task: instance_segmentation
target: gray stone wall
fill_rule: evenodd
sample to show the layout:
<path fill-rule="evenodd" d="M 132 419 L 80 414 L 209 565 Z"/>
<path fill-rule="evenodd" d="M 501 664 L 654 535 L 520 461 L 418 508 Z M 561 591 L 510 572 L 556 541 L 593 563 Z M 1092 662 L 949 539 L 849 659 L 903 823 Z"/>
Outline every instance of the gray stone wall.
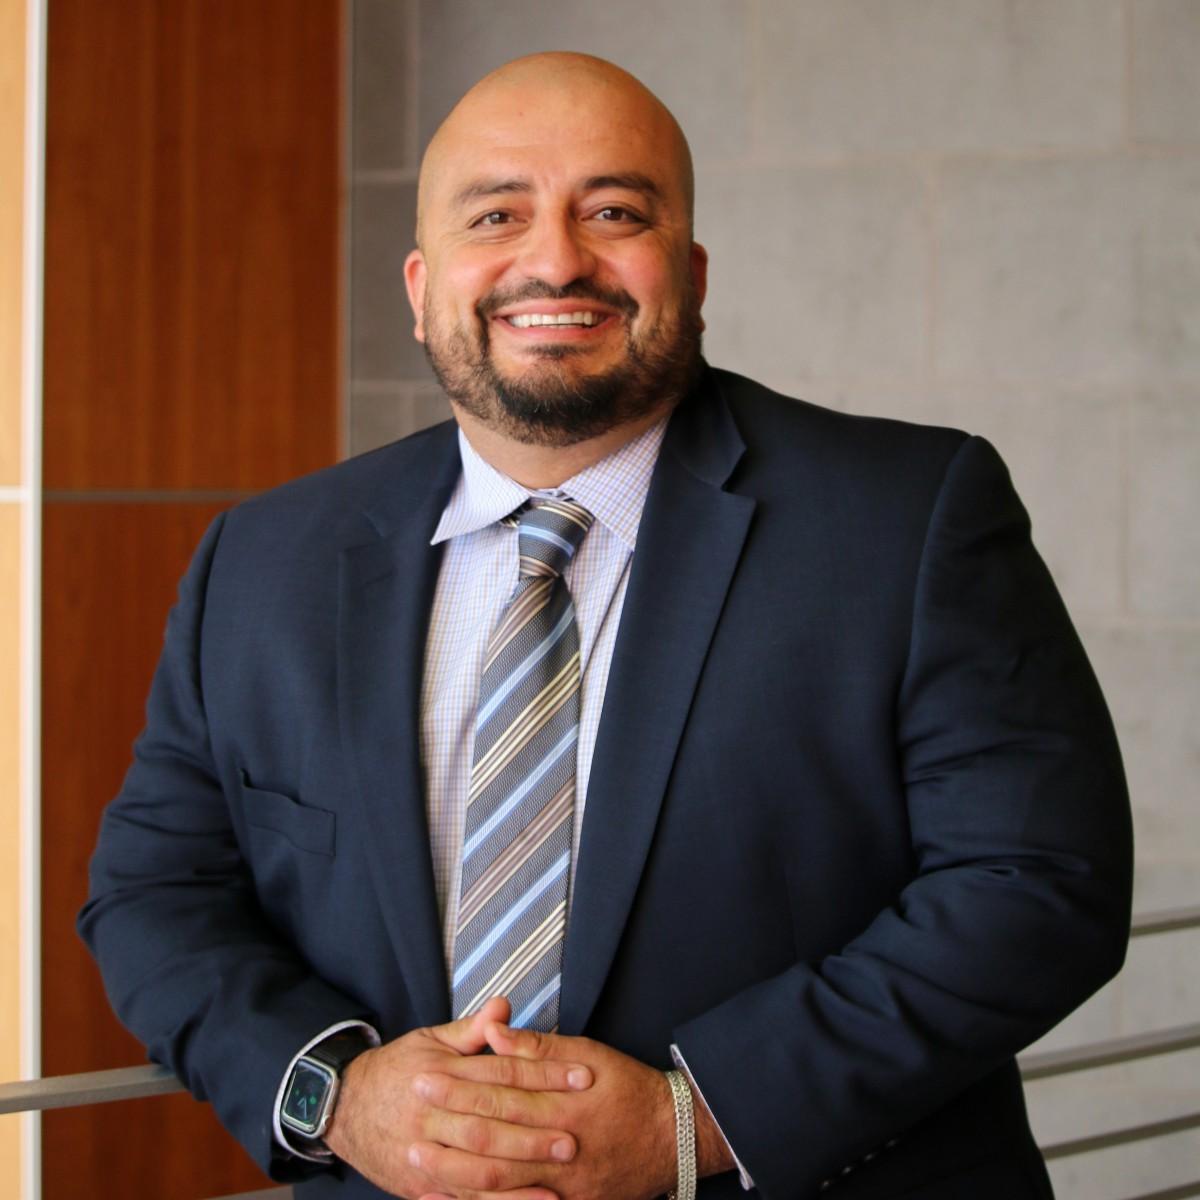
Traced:
<path fill-rule="evenodd" d="M 1035 536 L 1076 618 L 1117 717 L 1135 801 L 1139 910 L 1200 904 L 1200 118 L 1200 0 L 611 0 L 594 5 L 528 0 L 353 0 L 350 448 L 358 452 L 446 415 L 412 332 L 399 268 L 410 245 L 419 148 L 461 92 L 487 70 L 516 55 L 550 47 L 584 50 L 617 60 L 645 80 L 679 116 L 698 164 L 698 237 L 712 252 L 708 357 L 795 395 L 844 409 L 953 424 L 990 437 L 1005 456 L 1033 516 Z M 1030 1086 L 1031 1113 L 1044 1142 L 1200 1109 L 1200 1051 Z M 1200 931 L 1137 939 L 1124 975 L 1046 1039 L 1054 1048 L 1192 1022 L 1200 1011 Z M 1198 1131 L 1051 1164 L 1061 1198 L 1117 1200 L 1200 1176 Z"/>

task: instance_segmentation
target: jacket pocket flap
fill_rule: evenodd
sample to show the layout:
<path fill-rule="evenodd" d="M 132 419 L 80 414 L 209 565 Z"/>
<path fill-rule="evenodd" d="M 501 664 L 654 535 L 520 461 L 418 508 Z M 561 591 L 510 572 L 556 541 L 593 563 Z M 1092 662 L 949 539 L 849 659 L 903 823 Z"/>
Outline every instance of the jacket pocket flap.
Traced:
<path fill-rule="evenodd" d="M 299 849 L 312 853 L 330 856 L 334 855 L 336 820 L 333 812 L 303 804 L 285 794 L 251 786 L 244 770 L 242 776 L 242 789 L 246 820 L 250 826 L 275 832 L 281 835 Z"/>

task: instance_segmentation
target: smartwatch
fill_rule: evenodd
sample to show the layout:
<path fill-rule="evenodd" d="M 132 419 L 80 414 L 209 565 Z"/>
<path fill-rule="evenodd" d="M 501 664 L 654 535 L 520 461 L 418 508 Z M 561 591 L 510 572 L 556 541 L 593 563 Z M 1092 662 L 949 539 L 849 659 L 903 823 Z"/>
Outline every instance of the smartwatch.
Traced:
<path fill-rule="evenodd" d="M 334 1113 L 343 1071 L 354 1058 L 372 1047 L 372 1043 L 360 1028 L 350 1028 L 335 1034 L 314 1046 L 296 1061 L 284 1090 L 279 1121 L 284 1130 L 307 1142 L 320 1142 Z"/>

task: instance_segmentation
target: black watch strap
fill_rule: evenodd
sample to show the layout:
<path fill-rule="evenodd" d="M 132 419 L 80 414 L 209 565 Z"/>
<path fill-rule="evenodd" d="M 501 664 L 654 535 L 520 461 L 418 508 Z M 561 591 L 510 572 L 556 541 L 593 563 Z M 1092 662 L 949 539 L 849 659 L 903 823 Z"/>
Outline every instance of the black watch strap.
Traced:
<path fill-rule="evenodd" d="M 307 1056 L 319 1060 L 332 1068 L 340 1076 L 351 1061 L 367 1050 L 373 1048 L 373 1043 L 363 1028 L 355 1026 L 340 1031 L 318 1043 L 307 1052 Z"/>

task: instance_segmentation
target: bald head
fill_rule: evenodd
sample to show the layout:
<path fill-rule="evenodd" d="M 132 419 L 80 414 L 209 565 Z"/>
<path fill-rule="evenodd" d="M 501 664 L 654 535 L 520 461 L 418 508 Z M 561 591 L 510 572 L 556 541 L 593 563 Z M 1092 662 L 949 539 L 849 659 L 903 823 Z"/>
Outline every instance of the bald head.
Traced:
<path fill-rule="evenodd" d="M 691 154 L 680 126 L 662 102 L 634 76 L 604 59 L 572 52 L 545 52 L 517 59 L 488 74 L 466 93 L 437 130 L 426 151 L 419 176 L 417 240 L 423 246 L 432 214 L 455 199 L 465 164 L 487 171 L 491 162 L 507 149 L 518 152 L 543 146 L 551 149 L 554 139 L 596 144 L 598 152 L 606 139 L 627 139 L 658 164 L 656 184 L 671 203 L 678 203 L 690 231 L 692 220 L 694 187 Z"/>
<path fill-rule="evenodd" d="M 688 389 L 699 368 L 707 255 L 692 237 L 692 165 L 680 126 L 658 99 L 630 74 L 602 60 L 579 54 L 549 53 L 515 60 L 488 76 L 467 93 L 442 124 L 426 153 L 419 181 L 418 246 L 405 260 L 405 281 L 415 318 L 414 331 L 468 436 L 497 438 L 500 445 L 615 447 L 619 440 L 670 408 Z"/>

